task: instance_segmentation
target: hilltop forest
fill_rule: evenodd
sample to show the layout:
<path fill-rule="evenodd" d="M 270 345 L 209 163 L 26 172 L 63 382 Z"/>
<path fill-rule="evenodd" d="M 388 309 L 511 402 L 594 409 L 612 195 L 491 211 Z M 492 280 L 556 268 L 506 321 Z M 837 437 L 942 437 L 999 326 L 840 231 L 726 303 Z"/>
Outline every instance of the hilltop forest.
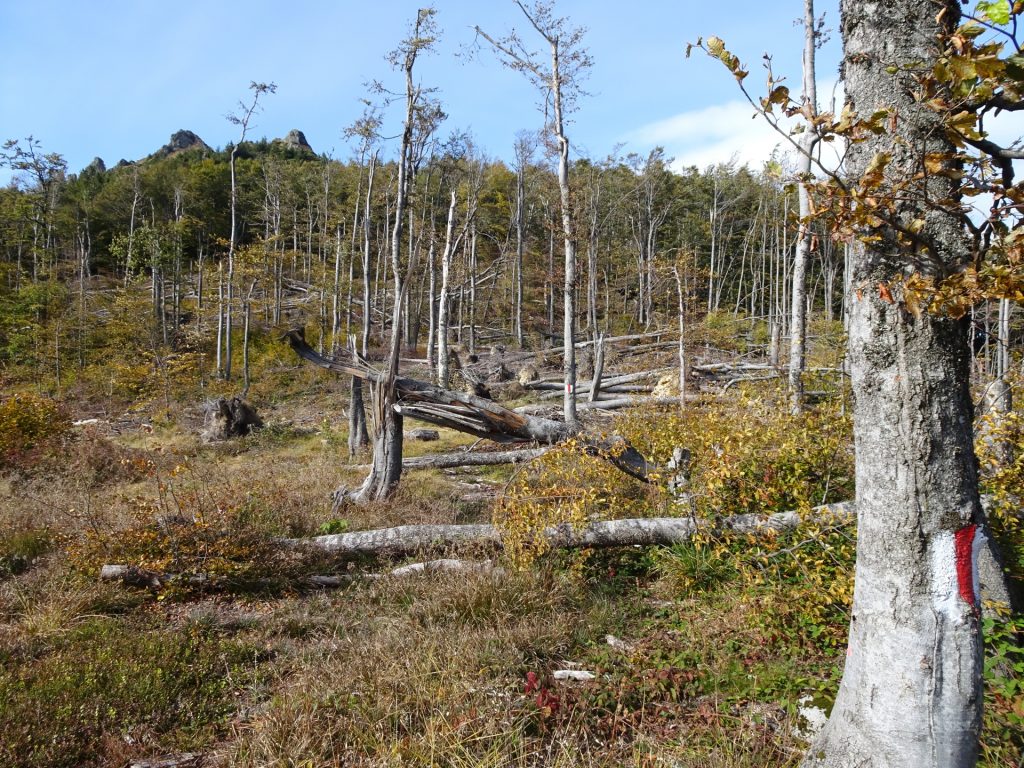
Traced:
<path fill-rule="evenodd" d="M 2 194 L 4 297 L 2 357 L 11 380 L 30 381 L 50 393 L 92 398 L 106 393 L 108 413 L 175 380 L 175 392 L 197 397 L 209 382 L 239 380 L 247 376 L 247 350 L 257 349 L 257 368 L 283 329 L 304 325 L 318 350 L 344 347 L 354 333 L 371 349 L 386 347 L 391 331 L 390 233 L 397 164 L 380 159 L 381 150 L 371 145 L 347 163 L 316 155 L 305 143 L 261 140 L 213 151 L 191 132 L 183 131 L 145 160 L 105 169 L 101 160 L 72 175 L 61 158 L 26 138 L 7 150 L 20 175 Z M 687 319 L 713 314 L 737 320 L 751 342 L 764 346 L 787 335 L 791 264 L 796 222 L 795 193 L 777 162 L 757 172 L 729 165 L 676 172 L 660 149 L 647 154 L 575 161 L 572 168 L 581 271 L 574 287 L 581 340 L 662 330 L 678 333 L 679 293 L 673 269 L 683 277 L 682 300 Z M 512 167 L 487 157 L 468 136 L 424 137 L 413 179 L 402 259 L 411 265 L 402 316 L 404 350 L 436 361 L 438 306 L 450 205 L 456 243 L 447 257 L 451 339 L 473 355 L 500 344 L 511 351 L 561 345 L 563 265 L 557 182 L 542 140 L 524 131 Z M 843 312 L 843 248 L 822 232 L 809 280 L 808 304 L 823 324 L 838 320 Z M 235 263 L 227 264 L 232 222 L 230 155 L 235 154 L 236 189 Z"/>
<path fill-rule="evenodd" d="M 391 57 L 393 81 L 344 133 L 352 152 L 344 159 L 317 153 L 299 129 L 274 139 L 251 135 L 276 85 L 253 82 L 229 117 L 238 141 L 217 149 L 186 129 L 144 158 L 71 170 L 61 153 L 31 136 L 9 139 L 0 154 L 12 177 L 0 194 L 0 760 L 12 766 L 749 766 L 840 765 L 883 731 L 882 756 L 944 751 L 935 765 L 1019 766 L 1024 728 L 1024 624 L 1016 601 L 1024 574 L 1024 421 L 1016 401 L 1021 330 L 1011 291 L 950 289 L 935 262 L 954 260 L 950 205 L 934 185 L 962 183 L 962 142 L 911 160 L 898 150 L 919 139 L 895 115 L 924 110 L 922 98 L 863 117 L 822 114 L 773 80 L 757 111 L 789 109 L 818 141 L 850 141 L 848 167 L 815 180 L 799 154 L 780 152 L 757 168 L 731 163 L 682 169 L 661 149 L 584 157 L 571 150 L 571 115 L 588 62 L 584 35 L 545 4 L 517 4 L 553 58 L 530 58 L 518 37 L 476 32 L 484 53 L 525 75 L 543 96 L 545 113 L 527 113 L 513 147 L 486 147 L 455 125 L 414 66 L 434 42 L 433 11 L 421 11 Z M 957 14 L 920 21 L 936 37 L 972 49 Z M 853 56 L 847 89 L 867 105 L 881 92 Z M 697 42 L 742 84 L 746 73 L 720 39 Z M 994 225 L 984 243 L 1009 242 L 995 272 L 1015 275 L 1014 238 Z M 874 677 L 902 675 L 873 713 Z M 869 600 L 889 588 L 906 606 L 878 611 Z M 1011 165 L 994 198 L 1016 201 Z M 808 46 L 821 31 L 807 2 Z M 847 46 L 875 44 L 854 25 Z M 932 304 L 913 293 L 934 277 Z M 916 63 L 933 51 L 898 53 Z"/>

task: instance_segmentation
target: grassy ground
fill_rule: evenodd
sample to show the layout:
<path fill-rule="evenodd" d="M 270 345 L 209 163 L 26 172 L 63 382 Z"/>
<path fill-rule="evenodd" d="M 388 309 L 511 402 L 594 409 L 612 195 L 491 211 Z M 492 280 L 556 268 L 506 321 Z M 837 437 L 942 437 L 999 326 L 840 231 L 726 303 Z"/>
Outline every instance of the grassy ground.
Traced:
<path fill-rule="evenodd" d="M 820 528 L 761 552 L 745 541 L 706 540 L 687 547 L 539 557 L 526 568 L 353 582 L 341 590 L 318 592 L 304 587 L 303 574 L 387 569 L 390 563 L 309 561 L 283 556 L 268 543 L 272 537 L 408 523 L 465 522 L 487 518 L 489 509 L 461 502 L 464 481 L 479 478 L 504 486 L 511 471 L 410 473 L 394 501 L 332 513 L 329 494 L 339 483 L 357 483 L 364 470 L 345 460 L 344 430 L 322 416 L 323 400 L 313 397 L 279 409 L 264 433 L 231 444 L 201 445 L 187 429 L 171 424 L 110 434 L 88 431 L 59 443 L 59 457 L 32 456 L 45 471 L 9 471 L 0 488 L 0 764 L 14 766 L 123 766 L 135 758 L 187 751 L 203 752 L 210 766 L 784 766 L 796 765 L 804 747 L 797 704 L 804 696 L 827 708 L 840 676 L 853 542 L 849 530 Z M 1010 715 L 1023 705 L 1011 635 L 996 700 L 1004 718 L 988 725 L 987 766 L 1010 766 L 1021 745 Z M 97 583 L 96 570 L 104 562 L 127 562 L 166 571 L 210 574 L 209 582 L 150 591 Z M 746 482 L 763 489 L 767 479 L 744 464 L 704 473 L 713 493 L 745 496 Z M 439 444 L 410 443 L 408 454 L 451 449 L 471 441 L 447 432 Z M 587 682 L 556 681 L 555 670 L 591 671 Z M 548 482 L 542 469 L 536 476 L 518 472 L 512 484 Z M 803 465 L 819 471 L 804 450 L 795 450 Z M 658 433 L 649 432 L 649 451 L 658 452 Z M 621 492 L 631 505 L 649 498 Z M 791 548 L 808 558 L 777 556 Z M 599 503 L 616 504 L 614 492 Z"/>

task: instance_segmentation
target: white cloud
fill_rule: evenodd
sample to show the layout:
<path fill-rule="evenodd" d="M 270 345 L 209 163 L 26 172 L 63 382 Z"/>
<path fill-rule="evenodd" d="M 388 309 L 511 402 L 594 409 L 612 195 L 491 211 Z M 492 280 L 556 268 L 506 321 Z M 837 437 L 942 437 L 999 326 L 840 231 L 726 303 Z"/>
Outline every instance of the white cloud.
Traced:
<path fill-rule="evenodd" d="M 649 146 L 663 146 L 669 156 L 675 158 L 674 166 L 678 169 L 694 166 L 703 169 L 709 166 L 734 160 L 755 170 L 759 168 L 776 153 L 789 156 L 794 150 L 789 141 L 766 122 L 748 102 L 739 99 L 684 112 L 641 126 L 626 137 L 628 143 Z M 818 84 L 820 108 L 831 110 L 834 104 L 841 104 L 843 99 L 842 89 L 833 79 Z M 785 132 L 795 126 L 795 121 L 781 117 L 780 124 Z"/>
<path fill-rule="evenodd" d="M 702 169 L 710 165 L 728 162 L 734 158 L 741 164 L 747 164 L 756 169 L 760 167 L 785 140 L 757 115 L 749 104 L 738 100 L 683 113 L 640 127 L 629 135 L 630 142 L 649 146 L 663 146 L 667 154 L 675 158 L 674 164 L 678 169 L 694 165 Z"/>

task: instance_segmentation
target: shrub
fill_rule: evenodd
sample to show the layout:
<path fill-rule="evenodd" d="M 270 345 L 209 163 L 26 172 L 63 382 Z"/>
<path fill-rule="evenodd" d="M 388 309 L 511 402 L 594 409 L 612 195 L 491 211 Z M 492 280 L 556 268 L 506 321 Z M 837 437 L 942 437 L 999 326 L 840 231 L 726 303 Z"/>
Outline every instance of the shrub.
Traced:
<path fill-rule="evenodd" d="M 70 420 L 64 408 L 53 399 L 28 393 L 19 393 L 0 403 L 0 470 L 23 470 L 31 468 L 48 449 L 53 449 L 68 435 L 71 428 Z"/>
<path fill-rule="evenodd" d="M 494 513 L 494 522 L 501 530 L 506 555 L 517 565 L 525 566 L 548 551 L 549 544 L 543 533 L 545 528 L 562 525 L 581 527 L 595 520 L 643 516 L 653 503 L 643 486 L 614 467 L 604 458 L 595 455 L 581 442 L 570 439 L 541 456 L 512 479 Z"/>
<path fill-rule="evenodd" d="M 982 493 L 990 495 L 991 502 L 988 512 L 988 521 L 992 532 L 999 544 L 1007 566 L 1009 576 L 1019 582 L 1024 580 L 1024 518 L 1021 514 L 1021 501 L 1024 497 L 1024 415 L 1016 411 L 1006 413 L 988 413 L 980 421 L 975 447 L 979 462 Z"/>
<path fill-rule="evenodd" d="M 284 583 L 293 576 L 301 558 L 276 544 L 273 538 L 295 534 L 288 519 L 278 509 L 274 489 L 238 482 L 214 483 L 206 475 L 195 475 L 189 463 L 180 463 L 167 474 L 154 473 L 156 496 L 139 495 L 126 500 L 127 511 L 134 520 L 129 526 L 115 530 L 95 528 L 89 530 L 68 550 L 72 566 L 92 576 L 106 563 L 126 564 L 177 578 L 172 583 L 175 591 L 188 592 L 210 588 L 265 589 Z"/>
<path fill-rule="evenodd" d="M 641 414 L 630 416 L 618 424 L 621 432 L 648 459 L 664 466 L 677 446 L 691 451 L 687 492 L 692 511 L 700 516 L 766 513 L 796 509 L 805 510 L 817 505 L 853 498 L 853 467 L 851 423 L 835 406 L 827 405 L 798 416 L 789 415 L 788 408 L 771 397 L 741 393 L 736 401 L 711 400 L 683 411 L 652 416 Z"/>

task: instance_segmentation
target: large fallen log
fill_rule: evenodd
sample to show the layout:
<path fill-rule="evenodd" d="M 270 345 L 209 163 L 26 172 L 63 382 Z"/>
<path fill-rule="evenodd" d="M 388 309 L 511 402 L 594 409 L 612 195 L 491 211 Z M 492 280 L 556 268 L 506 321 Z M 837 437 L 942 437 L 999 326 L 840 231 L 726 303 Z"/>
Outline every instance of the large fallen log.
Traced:
<path fill-rule="evenodd" d="M 552 444 L 571 436 L 572 430 L 563 422 L 517 413 L 503 407 L 494 401 L 464 392 L 443 389 L 426 382 L 404 377 L 396 377 L 394 383 L 396 394 L 396 409 L 403 415 L 501 443 L 537 442 Z M 290 330 L 284 337 L 300 357 L 322 368 L 376 383 L 382 383 L 382 374 L 359 361 L 321 355 L 307 344 L 301 330 Z"/>
<path fill-rule="evenodd" d="M 394 409 L 399 414 L 503 444 L 530 443 L 555 444 L 575 435 L 577 430 L 564 422 L 510 410 L 491 400 L 468 393 L 443 389 L 426 382 L 403 377 L 395 377 L 393 383 L 395 390 Z M 619 438 L 592 437 L 583 435 L 581 439 L 589 453 L 604 458 L 626 474 L 645 482 L 649 481 L 648 475 L 654 469 L 640 453 Z M 307 344 L 302 329 L 294 329 L 285 334 L 284 338 L 300 357 L 323 368 L 379 384 L 383 382 L 383 375 L 358 359 L 351 360 L 322 355 Z"/>
<path fill-rule="evenodd" d="M 440 469 L 470 466 L 490 466 L 506 464 L 514 464 L 530 461 L 549 451 L 549 447 L 503 451 L 472 452 L 460 451 L 409 458 L 403 460 L 403 469 L 418 469 L 431 468 Z"/>
<path fill-rule="evenodd" d="M 670 397 L 640 396 L 618 398 L 582 403 L 577 406 L 579 410 L 595 409 L 600 410 L 611 410 L 648 405 L 678 405 L 680 401 L 678 396 Z"/>
<path fill-rule="evenodd" d="M 385 573 L 357 573 L 337 575 L 316 575 L 309 577 L 309 583 L 314 586 L 325 588 L 335 588 L 345 586 L 359 580 L 376 580 L 384 578 L 401 578 L 426 574 L 462 572 L 492 574 L 498 576 L 504 575 L 504 569 L 496 567 L 491 560 L 471 561 L 446 558 L 432 561 L 412 563 L 397 567 Z"/>
<path fill-rule="evenodd" d="M 403 459 L 403 470 L 422 469 L 445 469 L 472 466 L 492 466 L 506 464 L 515 464 L 531 461 L 549 451 L 550 447 L 546 447 L 519 449 L 503 451 L 489 451 L 479 452 L 457 451 L 447 453 L 431 454 Z M 354 465 L 353 468 L 364 468 L 370 465 Z"/>
<path fill-rule="evenodd" d="M 728 517 L 715 521 L 699 521 L 690 517 L 626 519 L 594 522 L 580 529 L 565 525 L 548 528 L 543 533 L 553 548 L 577 549 L 634 546 L 669 545 L 688 541 L 698 529 L 709 528 L 754 534 L 793 529 L 804 519 L 799 512 L 791 511 L 764 516 L 749 514 Z M 501 530 L 490 524 L 469 525 L 415 525 L 304 538 L 282 539 L 279 543 L 289 547 L 314 549 L 341 556 L 401 555 L 433 548 L 447 549 L 468 545 L 502 548 Z M 812 518 L 833 518 L 844 521 L 853 519 L 853 503 L 847 502 L 816 507 L 809 512 Z"/>
<path fill-rule="evenodd" d="M 311 587 L 334 588 L 348 585 L 358 580 L 375 580 L 383 578 L 400 578 L 424 574 L 464 572 L 503 574 L 504 570 L 489 560 L 473 561 L 446 558 L 428 561 L 411 563 L 394 568 L 384 573 L 348 573 L 340 575 L 313 575 L 306 578 Z M 119 581 L 127 586 L 157 590 L 174 583 L 185 583 L 193 585 L 211 584 L 212 579 L 202 574 L 187 576 L 149 571 L 143 571 L 137 567 L 120 564 L 107 564 L 102 566 L 99 581 Z M 146 580 L 140 581 L 136 576 L 141 573 L 147 574 Z"/>

